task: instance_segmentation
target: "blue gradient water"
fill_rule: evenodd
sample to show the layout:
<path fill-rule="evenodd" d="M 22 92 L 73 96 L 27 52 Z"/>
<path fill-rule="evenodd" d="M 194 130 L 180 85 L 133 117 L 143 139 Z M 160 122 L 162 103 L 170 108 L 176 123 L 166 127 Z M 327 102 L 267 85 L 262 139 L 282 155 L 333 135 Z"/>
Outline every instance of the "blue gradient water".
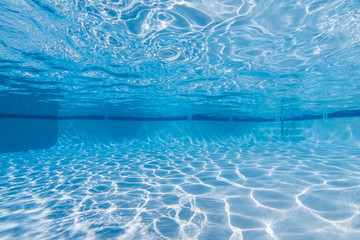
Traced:
<path fill-rule="evenodd" d="M 101 0 L 0 0 L 0 239 L 7 239 L 305 239 L 360 239 L 360 20 L 360 2 L 356 0 L 319 1 L 315 0 L 284 1 L 274 0 L 161 1 Z"/>
<path fill-rule="evenodd" d="M 96 115 L 137 116 L 171 116 L 197 114 L 247 117 L 277 115 L 284 107 L 287 115 L 299 115 L 359 108 L 358 101 L 360 97 L 359 65 L 360 45 L 359 16 L 360 2 L 355 0 L 321 1 L 310 0 L 298 1 L 257 1 L 253 0 L 221 1 L 161 1 L 95 0 L 91 1 L 25 0 L 16 1 L 2 0 L 0 4 L 0 30 L 1 96 L 5 98 L 16 95 L 23 100 L 11 107 L 2 106 L 2 112 L 17 114 L 46 115 Z"/>

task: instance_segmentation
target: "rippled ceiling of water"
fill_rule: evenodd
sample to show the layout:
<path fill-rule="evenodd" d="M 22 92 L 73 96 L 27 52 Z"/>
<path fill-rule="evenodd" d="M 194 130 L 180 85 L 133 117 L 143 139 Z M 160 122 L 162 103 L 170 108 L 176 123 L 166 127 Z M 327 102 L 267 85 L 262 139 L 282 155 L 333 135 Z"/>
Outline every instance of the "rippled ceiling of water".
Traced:
<path fill-rule="evenodd" d="M 358 108 L 360 97 L 360 19 L 360 2 L 355 0 L 320 1 L 312 0 L 285 1 L 257 0 L 178 1 L 83 0 L 0 0 L 0 109 L 2 113 L 19 114 L 47 114 L 54 112 L 59 115 L 89 115 L 105 114 L 123 116 L 141 116 L 146 117 L 197 114 L 224 116 L 271 116 L 283 111 L 287 115 L 311 114 Z"/>

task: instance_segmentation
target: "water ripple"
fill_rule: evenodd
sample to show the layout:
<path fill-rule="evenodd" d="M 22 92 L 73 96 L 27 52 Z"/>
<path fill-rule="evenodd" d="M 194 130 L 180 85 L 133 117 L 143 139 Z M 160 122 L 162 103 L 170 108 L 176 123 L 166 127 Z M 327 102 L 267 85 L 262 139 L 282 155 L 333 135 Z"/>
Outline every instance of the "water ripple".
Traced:
<path fill-rule="evenodd" d="M 359 4 L 355 1 L 338 1 L 329 2 L 310 0 L 281 2 L 277 1 L 180 1 L 103 1 L 97 0 L 73 1 L 40 0 L 32 1 L 20 0 L 1 3 L 0 16 L 0 74 L 26 86 L 25 77 L 39 83 L 37 87 L 44 90 L 55 88 L 61 92 L 61 97 L 55 97 L 51 100 L 60 105 L 58 115 L 66 115 L 72 113 L 76 115 L 116 112 L 120 115 L 137 116 L 170 116 L 184 114 L 217 114 L 243 117 L 256 116 L 263 117 L 277 115 L 283 108 L 286 114 L 306 115 L 356 108 L 359 97 L 358 64 L 360 34 L 359 29 Z M 133 77 L 148 83 L 148 91 L 134 93 L 137 83 L 131 84 Z M 134 92 L 120 96 L 116 88 L 112 87 L 113 82 L 130 84 L 119 92 Z M 1 96 L 8 97 L 14 94 L 23 94 L 18 88 L 1 90 Z M 218 82 L 207 80 L 208 84 L 198 84 L 194 90 L 191 82 L 200 79 L 220 78 Z M 22 107 L 11 106 L 0 111 L 4 113 L 12 111 L 24 113 Z M 209 97 L 220 96 L 227 100 L 210 100 L 201 96 L 205 91 Z M 190 84 L 188 88 L 182 88 L 184 82 Z M 96 88 L 87 89 L 89 82 Z M 51 82 L 55 86 L 51 86 L 43 82 Z"/>

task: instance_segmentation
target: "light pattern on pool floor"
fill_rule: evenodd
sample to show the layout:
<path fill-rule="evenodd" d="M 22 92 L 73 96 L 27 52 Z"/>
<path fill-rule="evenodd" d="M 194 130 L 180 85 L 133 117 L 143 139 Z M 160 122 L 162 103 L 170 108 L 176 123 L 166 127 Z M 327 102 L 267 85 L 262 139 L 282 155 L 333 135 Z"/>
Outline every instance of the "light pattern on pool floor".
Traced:
<path fill-rule="evenodd" d="M 255 143 L 245 145 L 235 140 L 226 141 L 179 144 L 175 142 L 133 142 L 95 145 L 77 144 L 59 145 L 47 150 L 13 153 L 0 155 L 0 238 L 9 239 L 292 239 L 360 239 L 360 148 L 328 143 L 314 143 L 304 142 L 292 143 L 276 142 L 263 144 Z"/>

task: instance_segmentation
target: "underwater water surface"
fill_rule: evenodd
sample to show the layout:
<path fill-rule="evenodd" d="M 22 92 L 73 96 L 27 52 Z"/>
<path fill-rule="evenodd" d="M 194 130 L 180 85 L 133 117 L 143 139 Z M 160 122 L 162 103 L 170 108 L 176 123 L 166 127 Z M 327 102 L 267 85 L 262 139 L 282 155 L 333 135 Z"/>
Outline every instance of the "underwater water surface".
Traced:
<path fill-rule="evenodd" d="M 5 0 L 0 0 L 0 109 L 2 114 L 61 116 L 96 115 L 106 115 L 133 117 L 165 117 L 201 114 L 209 116 L 234 117 L 274 117 L 282 111 L 288 116 L 293 116 L 359 109 L 360 89 L 359 75 L 360 37 L 359 14 L 360 2 L 356 0 L 321 1 L 315 0 L 280 1 L 276 0 L 223 0 L 215 1 L 167 0 L 163 1 L 133 0 Z"/>

